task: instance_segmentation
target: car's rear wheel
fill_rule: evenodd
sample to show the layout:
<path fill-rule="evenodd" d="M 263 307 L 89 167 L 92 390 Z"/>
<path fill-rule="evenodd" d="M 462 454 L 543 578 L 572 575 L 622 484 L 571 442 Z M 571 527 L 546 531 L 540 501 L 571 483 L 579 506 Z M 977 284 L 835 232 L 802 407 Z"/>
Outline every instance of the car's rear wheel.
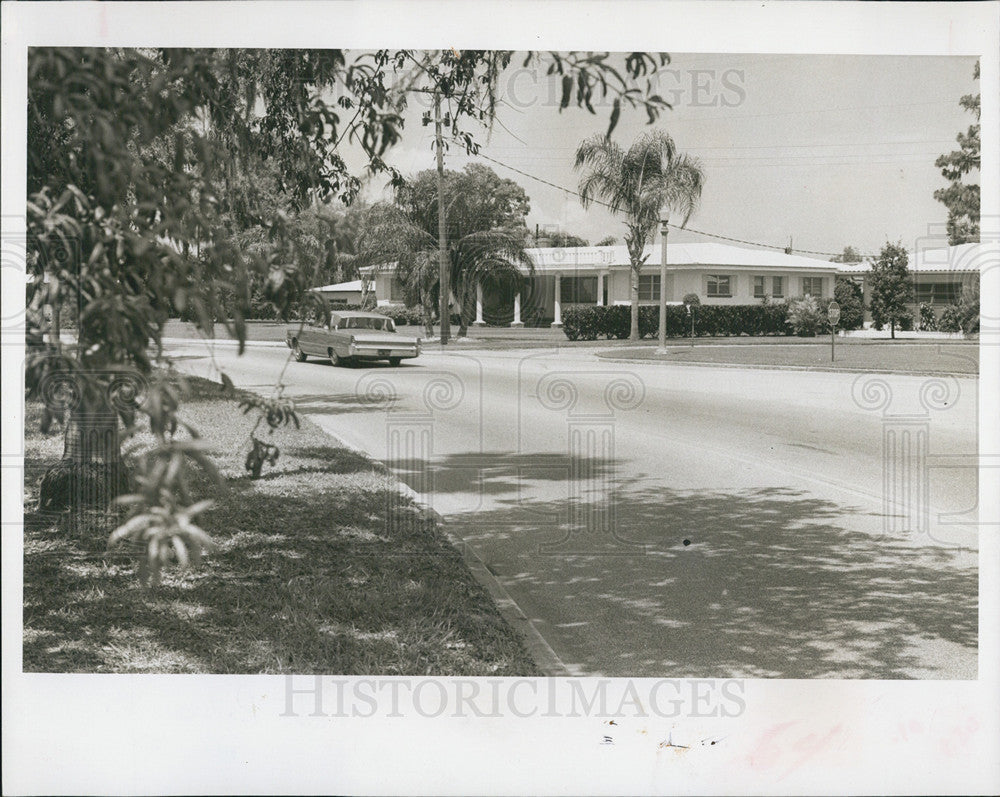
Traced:
<path fill-rule="evenodd" d="M 334 367 L 340 366 L 344 364 L 343 358 L 339 357 L 333 348 L 329 348 L 328 351 L 328 356 L 331 363 Z"/>
<path fill-rule="evenodd" d="M 390 357 L 388 361 L 391 367 L 397 367 L 401 364 L 402 358 L 396 357 Z"/>
<path fill-rule="evenodd" d="M 307 357 L 305 353 L 301 349 L 297 340 L 293 340 L 292 345 L 292 350 L 295 358 L 297 362 L 302 362 L 306 361 Z"/>

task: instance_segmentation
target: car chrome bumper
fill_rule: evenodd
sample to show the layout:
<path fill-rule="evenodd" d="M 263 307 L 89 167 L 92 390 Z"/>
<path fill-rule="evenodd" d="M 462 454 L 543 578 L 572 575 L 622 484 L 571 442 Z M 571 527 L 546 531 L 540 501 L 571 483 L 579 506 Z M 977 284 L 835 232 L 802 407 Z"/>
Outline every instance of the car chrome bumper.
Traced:
<path fill-rule="evenodd" d="M 374 346 L 360 345 L 352 345 L 349 350 L 349 356 L 374 359 L 397 358 L 413 358 L 418 356 L 419 352 L 413 348 L 386 348 Z"/>

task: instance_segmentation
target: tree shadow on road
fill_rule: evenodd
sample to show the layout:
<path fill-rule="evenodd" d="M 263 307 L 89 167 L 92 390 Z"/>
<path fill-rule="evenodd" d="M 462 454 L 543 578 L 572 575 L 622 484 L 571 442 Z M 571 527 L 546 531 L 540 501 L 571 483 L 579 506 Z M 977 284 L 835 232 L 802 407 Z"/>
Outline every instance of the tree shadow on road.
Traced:
<path fill-rule="evenodd" d="M 971 558 L 933 545 L 925 538 L 896 538 L 857 530 L 880 527 L 876 516 L 787 488 L 689 493 L 649 488 L 624 491 L 604 514 L 575 512 L 574 501 L 519 502 L 451 524 L 500 578 L 531 617 L 545 617 L 539 627 L 555 648 L 579 652 L 578 666 L 590 674 L 674 677 L 907 678 L 931 665 L 919 652 L 928 648 L 961 657 L 968 677 L 975 678 L 978 572 Z M 598 518 L 597 528 L 571 527 L 582 518 Z M 539 516 L 557 519 L 547 526 L 538 524 Z"/>

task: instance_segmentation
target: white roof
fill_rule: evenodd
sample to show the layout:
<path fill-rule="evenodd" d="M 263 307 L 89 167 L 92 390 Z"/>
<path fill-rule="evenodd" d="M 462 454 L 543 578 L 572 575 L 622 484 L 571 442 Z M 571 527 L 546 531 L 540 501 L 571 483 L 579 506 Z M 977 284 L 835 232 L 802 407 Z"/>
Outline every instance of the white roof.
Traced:
<path fill-rule="evenodd" d="M 319 292 L 362 292 L 362 280 L 357 280 L 329 285 L 316 288 L 312 289 Z"/>
<path fill-rule="evenodd" d="M 979 272 L 983 263 L 989 261 L 995 264 L 1000 256 L 996 242 L 969 243 L 946 247 L 924 248 L 908 253 L 908 269 L 912 272 L 920 273 L 937 272 L 953 272 L 958 273 Z M 846 264 L 838 264 L 840 273 L 865 273 L 871 269 L 871 261 L 858 263 Z"/>
<path fill-rule="evenodd" d="M 783 269 L 837 271 L 838 264 L 815 258 L 769 250 L 760 250 L 717 243 L 668 243 L 667 250 L 668 266 L 718 266 L 769 269 Z M 627 247 L 623 245 L 602 247 L 537 248 L 527 250 L 538 269 L 546 271 L 554 271 L 560 268 L 629 266 L 630 260 Z M 660 242 L 645 246 L 646 266 L 651 267 L 660 264 Z"/>

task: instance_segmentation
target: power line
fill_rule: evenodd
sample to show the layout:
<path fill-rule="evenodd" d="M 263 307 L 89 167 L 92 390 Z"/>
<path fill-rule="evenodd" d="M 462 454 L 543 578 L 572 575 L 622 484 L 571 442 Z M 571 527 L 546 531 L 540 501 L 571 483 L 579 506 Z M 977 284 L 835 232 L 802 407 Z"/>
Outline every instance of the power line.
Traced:
<path fill-rule="evenodd" d="M 767 244 L 751 241 L 674 224 L 668 222 L 668 226 L 678 230 L 683 230 L 708 237 L 762 248 L 784 251 L 786 247 Z M 479 153 L 480 157 L 530 179 L 579 198 L 579 192 L 559 185 L 497 160 L 487 155 Z M 820 255 L 828 257 L 839 256 L 842 252 L 824 252 L 815 250 L 798 249 L 794 251 L 806 254 Z M 610 209 L 610 204 L 594 199 L 594 204 L 601 205 Z M 861 255 L 866 258 L 872 255 Z"/>

